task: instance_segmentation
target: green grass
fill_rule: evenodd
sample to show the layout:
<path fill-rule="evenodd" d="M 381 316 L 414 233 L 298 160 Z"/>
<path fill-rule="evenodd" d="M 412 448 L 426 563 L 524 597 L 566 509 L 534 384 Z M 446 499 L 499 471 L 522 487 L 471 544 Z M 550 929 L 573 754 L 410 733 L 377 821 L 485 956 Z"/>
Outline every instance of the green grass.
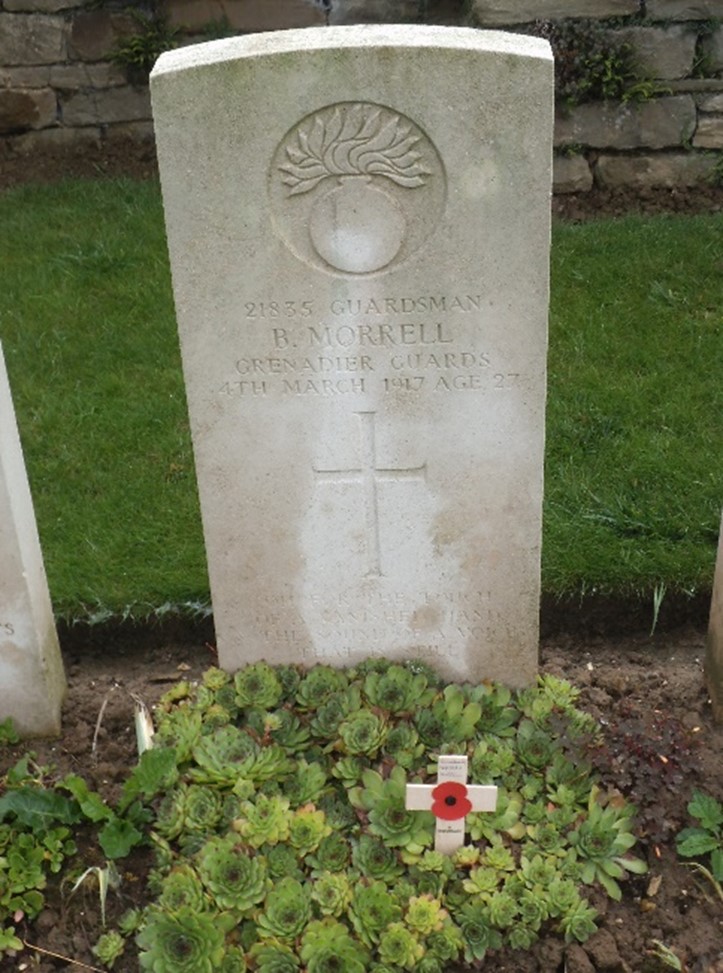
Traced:
<path fill-rule="evenodd" d="M 0 326 L 56 613 L 69 618 L 101 618 L 108 612 L 146 616 L 180 606 L 191 612 L 208 602 L 208 588 L 166 254 L 158 185 L 118 180 L 24 188 L 0 194 Z M 710 588 L 723 492 L 722 392 L 723 222 L 722 216 L 623 220 L 557 228 L 554 233 L 543 586 L 551 594 L 598 592 L 649 595 L 657 588 L 692 593 Z"/>

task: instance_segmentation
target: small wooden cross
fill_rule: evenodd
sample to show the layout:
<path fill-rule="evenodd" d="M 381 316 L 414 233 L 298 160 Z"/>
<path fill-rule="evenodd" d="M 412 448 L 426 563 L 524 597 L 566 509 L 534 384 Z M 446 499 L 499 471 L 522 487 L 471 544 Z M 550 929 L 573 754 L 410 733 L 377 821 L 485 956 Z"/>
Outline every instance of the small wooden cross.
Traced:
<path fill-rule="evenodd" d="M 406 805 L 407 810 L 431 810 L 436 816 L 435 850 L 450 855 L 464 844 L 466 814 L 472 811 L 483 811 L 490 812 L 496 809 L 498 788 L 494 786 L 466 785 L 468 757 L 464 756 L 440 755 L 438 759 L 438 780 L 436 785 L 406 784 Z"/>

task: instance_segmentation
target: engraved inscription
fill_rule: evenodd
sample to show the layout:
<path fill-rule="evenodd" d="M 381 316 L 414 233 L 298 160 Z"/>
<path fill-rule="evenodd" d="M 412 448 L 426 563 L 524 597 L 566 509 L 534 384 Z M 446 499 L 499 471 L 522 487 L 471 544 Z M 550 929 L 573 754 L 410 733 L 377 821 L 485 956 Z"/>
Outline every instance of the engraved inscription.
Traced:
<path fill-rule="evenodd" d="M 374 422 L 375 412 L 359 412 L 358 416 L 360 421 L 360 466 L 349 469 L 313 469 L 319 479 L 334 482 L 357 482 L 363 487 L 365 529 L 367 556 L 367 565 L 366 576 L 378 577 L 382 575 L 378 498 L 377 484 L 380 479 L 398 480 L 407 478 L 424 479 L 426 464 L 412 468 L 384 468 L 377 466 Z"/>
<path fill-rule="evenodd" d="M 311 265 L 340 275 L 365 275 L 389 269 L 416 251 L 435 228 L 443 210 L 446 186 L 442 161 L 430 139 L 415 122 L 390 107 L 364 102 L 347 102 L 329 105 L 300 120 L 280 141 L 270 165 L 268 179 L 274 225 L 291 251 Z"/>
<path fill-rule="evenodd" d="M 458 292 L 416 293 L 389 296 L 379 293 L 330 299 L 327 303 L 299 299 L 296 294 L 260 296 L 243 304 L 243 355 L 232 363 L 232 371 L 217 387 L 217 394 L 238 398 L 281 396 L 313 397 L 362 396 L 358 409 L 368 408 L 368 396 L 412 397 L 416 394 L 502 394 L 526 387 L 527 377 L 517 361 L 505 360 L 476 345 L 475 336 L 487 333 L 483 295 L 461 288 Z M 473 330 L 469 327 L 470 317 L 476 322 Z"/>
<path fill-rule="evenodd" d="M 15 633 L 15 628 L 13 623 L 7 622 L 0 622 L 0 636 L 5 637 L 12 637 Z"/>

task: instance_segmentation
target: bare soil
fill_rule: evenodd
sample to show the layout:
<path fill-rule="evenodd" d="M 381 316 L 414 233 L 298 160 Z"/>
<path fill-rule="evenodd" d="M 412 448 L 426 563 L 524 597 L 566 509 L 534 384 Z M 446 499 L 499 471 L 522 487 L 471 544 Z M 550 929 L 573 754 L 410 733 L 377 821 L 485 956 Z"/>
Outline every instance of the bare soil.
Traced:
<path fill-rule="evenodd" d="M 660 973 L 667 968 L 655 954 L 657 940 L 675 952 L 687 973 L 723 973 L 723 904 L 711 884 L 676 857 L 674 835 L 690 822 L 685 809 L 695 787 L 723 801 L 722 728 L 714 726 L 703 674 L 704 629 L 690 626 L 667 634 L 622 638 L 563 635 L 545 638 L 541 648 L 541 670 L 566 678 L 581 689 L 581 704 L 601 723 L 609 745 L 600 768 L 605 782 L 638 802 L 636 853 L 648 860 L 649 874 L 628 878 L 620 904 L 593 893 L 592 901 L 601 914 L 598 931 L 584 946 L 564 944 L 557 936 L 547 936 L 528 952 L 491 952 L 479 969 L 505 973 Z M 79 772 L 108 799 L 114 800 L 135 759 L 133 695 L 151 704 L 179 678 L 194 678 L 215 661 L 211 627 L 194 631 L 194 642 L 168 638 L 167 633 L 127 630 L 116 637 L 76 633 L 63 640 L 69 685 L 61 740 L 33 742 L 39 763 L 56 765 L 59 773 Z M 0 960 L 1 973 L 24 970 L 51 973 L 99 966 L 90 949 L 102 932 L 97 891 L 84 885 L 72 898 L 55 886 L 46 890 L 47 907 L 33 923 L 20 923 L 18 932 L 30 946 L 15 958 Z M 142 848 L 122 863 L 122 884 L 109 900 L 109 924 L 130 905 L 143 905 L 151 852 Z M 81 846 L 81 866 L 104 865 L 99 849 L 89 841 Z M 137 958 L 125 955 L 114 967 L 114 973 L 137 973 Z M 25 748 L 17 747 L 1 753 L 0 772 L 19 758 Z"/>

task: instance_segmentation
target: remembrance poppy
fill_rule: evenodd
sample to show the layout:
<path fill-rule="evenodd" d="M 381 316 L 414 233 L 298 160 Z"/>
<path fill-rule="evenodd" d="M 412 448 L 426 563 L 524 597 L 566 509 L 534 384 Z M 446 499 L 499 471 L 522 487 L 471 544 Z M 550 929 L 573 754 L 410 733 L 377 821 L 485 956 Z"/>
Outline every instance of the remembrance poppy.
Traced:
<path fill-rule="evenodd" d="M 473 806 L 467 797 L 467 786 L 461 783 L 452 781 L 447 781 L 437 785 L 432 791 L 433 802 L 431 810 L 435 817 L 451 821 L 461 819 L 471 812 Z"/>

